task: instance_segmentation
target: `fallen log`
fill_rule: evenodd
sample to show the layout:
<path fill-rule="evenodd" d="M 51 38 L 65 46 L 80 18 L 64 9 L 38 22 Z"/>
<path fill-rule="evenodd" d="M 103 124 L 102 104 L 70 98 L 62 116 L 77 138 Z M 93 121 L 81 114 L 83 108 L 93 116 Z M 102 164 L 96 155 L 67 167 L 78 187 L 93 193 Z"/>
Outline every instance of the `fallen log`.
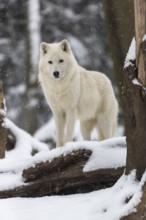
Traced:
<path fill-rule="evenodd" d="M 50 176 L 45 176 L 38 180 L 30 183 L 30 184 L 17 187 L 13 189 L 2 191 L 0 191 L 0 198 L 21 197 L 39 197 L 49 195 L 64 195 L 76 193 L 81 193 L 90 192 L 94 190 L 105 188 L 108 186 L 112 186 L 117 180 L 123 174 L 124 168 L 120 168 L 116 169 L 110 169 L 104 170 L 104 175 L 101 174 L 103 170 L 99 170 L 99 176 L 97 171 L 95 176 L 91 178 L 87 178 L 86 175 L 83 174 L 78 177 L 74 176 L 74 178 L 70 173 L 70 178 L 66 175 L 57 174 Z"/>
<path fill-rule="evenodd" d="M 96 170 L 89 172 L 83 172 L 83 168 L 90 156 L 91 156 L 92 152 L 91 150 L 84 149 L 80 149 L 71 152 L 64 156 L 62 155 L 54 159 L 50 162 L 42 162 L 37 164 L 33 167 L 28 168 L 23 170 L 22 175 L 24 179 L 24 183 L 23 185 L 10 190 L 0 191 L 0 198 L 17 197 L 39 197 L 49 195 L 58 195 L 67 194 L 88 192 L 99 189 L 109 186 L 113 185 L 122 174 L 124 170 L 124 167 L 107 169 L 102 169 Z"/>
<path fill-rule="evenodd" d="M 29 182 L 42 177 L 43 176 L 50 175 L 54 172 L 57 172 L 61 174 L 64 173 L 63 171 L 70 168 L 71 167 L 72 171 L 77 173 L 78 172 L 80 173 L 81 169 L 82 171 L 82 166 L 84 166 L 86 162 L 89 158 L 92 153 L 92 151 L 83 149 L 81 150 L 74 151 L 70 154 L 65 155 L 67 156 L 60 155 L 62 156 L 52 159 L 54 160 L 50 162 L 48 161 L 44 163 L 43 162 L 36 164 L 36 166 L 35 167 L 31 167 L 25 170 L 24 170 L 22 175 L 25 179 L 25 182 Z M 69 174 L 71 173 L 67 172 L 68 175 L 71 175 Z"/>

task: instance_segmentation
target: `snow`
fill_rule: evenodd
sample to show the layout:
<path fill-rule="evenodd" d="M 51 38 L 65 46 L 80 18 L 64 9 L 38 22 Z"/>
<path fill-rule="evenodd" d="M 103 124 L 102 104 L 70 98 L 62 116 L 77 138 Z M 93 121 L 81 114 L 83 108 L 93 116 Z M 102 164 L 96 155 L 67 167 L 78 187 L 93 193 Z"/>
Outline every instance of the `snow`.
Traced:
<path fill-rule="evenodd" d="M 120 220 L 121 217 L 135 211 L 135 207 L 140 200 L 142 193 L 142 188 L 143 184 L 146 179 L 146 175 L 145 173 L 142 180 L 140 183 L 135 180 L 135 170 L 129 176 L 123 175 L 117 182 L 113 187 L 84 194 L 71 195 L 67 196 L 55 196 L 36 198 L 16 198 L 4 199 L 0 200 L 0 220 L 33 220 L 31 219 L 39 220 L 41 219 L 46 220 L 58 220 L 56 219 L 65 220 L 82 220 Z M 126 199 L 131 199 L 127 204 Z"/>
<path fill-rule="evenodd" d="M 13 131 L 13 133 L 16 137 L 16 142 L 15 149 L 10 151 L 7 151 L 6 154 L 5 159 L 1 160 L 0 161 L 0 176 L 2 172 L 19 173 L 23 168 L 29 161 L 32 157 L 31 153 L 32 153 L 33 150 L 40 152 L 44 151 L 45 153 L 48 152 L 49 152 L 49 146 L 37 140 L 23 130 L 19 128 L 12 122 L 8 119 L 6 118 L 5 122 L 5 126 L 11 130 Z M 1 180 L 0 183 L 1 185 Z M 1 190 L 1 186 L 0 188 Z"/>
<path fill-rule="evenodd" d="M 140 81 L 139 83 L 138 79 L 134 78 L 132 81 L 134 85 L 140 85 L 141 87 Z"/>
<path fill-rule="evenodd" d="M 10 151 L 7 151 L 6 154 L 5 159 L 0 160 L 0 190 L 12 189 L 13 188 L 24 184 L 24 181 L 21 175 L 21 173 L 26 164 L 29 164 L 30 160 L 31 160 L 32 156 L 31 154 L 33 150 L 35 150 L 39 152 L 49 152 L 49 146 L 37 140 L 23 130 L 19 128 L 12 122 L 8 119 L 6 119 L 5 122 L 5 126 L 11 130 L 16 137 L 16 142 L 15 149 Z"/>
<path fill-rule="evenodd" d="M 5 116 L 6 114 L 5 110 L 4 109 L 0 109 L 0 115 Z"/>
<path fill-rule="evenodd" d="M 126 150 L 125 148 L 117 147 L 112 147 L 110 146 L 110 142 L 107 141 L 106 145 L 105 146 L 100 143 L 97 145 L 93 151 L 92 155 L 87 163 L 84 168 L 83 171 L 92 171 L 98 169 L 109 168 L 113 168 L 122 167 L 125 165 L 126 155 Z M 114 142 L 118 139 L 119 140 L 117 137 L 115 141 L 115 139 L 113 139 L 113 144 L 115 144 Z M 123 138 L 122 141 L 123 143 Z"/>
<path fill-rule="evenodd" d="M 91 171 L 96 170 L 94 169 L 110 168 L 114 168 L 121 167 L 125 166 L 126 154 L 126 148 L 122 146 L 126 146 L 125 138 L 123 137 L 118 137 L 120 138 L 115 138 L 100 142 L 94 141 L 89 141 L 75 142 L 67 143 L 64 147 L 51 150 L 48 155 L 44 152 L 41 152 L 36 155 L 31 159 L 30 164 L 27 164 L 27 168 L 34 166 L 38 163 L 47 161 L 51 162 L 53 159 L 62 155 L 66 155 L 76 150 L 83 149 L 91 150 L 92 151 L 92 155 L 87 163 L 83 169 L 84 172 Z"/>
<path fill-rule="evenodd" d="M 142 41 L 145 41 L 146 39 L 146 33 L 143 37 Z"/>
<path fill-rule="evenodd" d="M 42 143 L 35 139 L 33 137 L 23 130 L 19 128 L 12 122 L 8 119 L 6 119 L 5 122 L 5 126 L 11 130 L 12 130 L 14 134 L 16 137 L 17 142 L 16 143 L 15 150 L 10 153 L 11 154 L 13 153 L 19 155 L 19 154 L 23 155 L 24 154 L 26 156 L 30 156 L 33 149 L 34 150 L 41 151 L 42 149 L 46 151 L 50 148 L 46 145 L 47 144 Z"/>
<path fill-rule="evenodd" d="M 40 220 L 40 219 L 47 220 L 58 220 L 56 219 L 65 220 L 82 220 L 120 220 L 121 217 L 130 213 L 135 210 L 136 205 L 138 204 L 141 198 L 143 185 L 146 180 L 146 172 L 144 175 L 141 182 L 136 181 L 135 175 L 136 171 L 132 171 L 130 175 L 126 176 L 124 173 L 113 187 L 95 191 L 90 193 L 69 195 L 67 196 L 47 196 L 39 198 L 16 198 L 0 199 L 0 220 L 33 220 L 31 219 Z M 89 160 L 83 168 L 84 173 L 95 169 L 110 168 L 117 168 L 125 165 L 126 155 L 126 147 L 125 149 L 126 142 L 125 137 L 117 137 L 100 142 L 94 141 L 82 141 L 67 143 L 64 147 L 51 150 L 50 151 L 47 145 L 37 140 L 26 132 L 14 125 L 10 120 L 6 119 L 5 123 L 7 128 L 11 129 L 16 136 L 17 140 L 15 148 L 16 149 L 6 152 L 6 158 L 0 160 L 0 190 L 4 190 L 23 185 L 25 184 L 21 174 L 23 169 L 36 164 L 42 161 L 51 160 L 60 155 L 65 155 L 74 150 L 81 149 L 88 149 L 93 150 Z M 34 156 L 31 155 L 32 149 L 37 149 L 39 152 Z"/>
<path fill-rule="evenodd" d="M 19 174 L 17 173 L 3 173 L 5 174 L 0 174 L 0 189 L 1 191 L 7 189 L 11 189 L 15 187 L 17 187 L 23 185 L 24 185 L 23 180 L 20 173 Z"/>
<path fill-rule="evenodd" d="M 143 90 L 146 94 L 146 87 L 143 86 L 138 80 L 139 79 L 134 78 L 132 81 L 132 82 L 134 85 L 138 85 L 138 86 L 142 87 Z"/>
<path fill-rule="evenodd" d="M 136 59 L 136 50 L 135 46 L 136 48 L 135 44 L 136 46 L 135 38 L 133 38 L 130 46 L 125 60 L 124 68 L 127 68 L 129 65 L 133 65 L 132 62 L 133 61 Z"/>

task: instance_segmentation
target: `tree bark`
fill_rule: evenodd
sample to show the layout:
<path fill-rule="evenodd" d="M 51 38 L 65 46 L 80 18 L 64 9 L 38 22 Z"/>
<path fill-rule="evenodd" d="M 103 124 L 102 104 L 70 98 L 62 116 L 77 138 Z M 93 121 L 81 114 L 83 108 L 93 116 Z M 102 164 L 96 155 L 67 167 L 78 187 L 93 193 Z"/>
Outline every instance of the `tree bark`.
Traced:
<path fill-rule="evenodd" d="M 4 158 L 5 156 L 5 150 L 7 139 L 7 133 L 6 129 L 4 125 L 5 115 L 5 104 L 3 92 L 2 82 L 0 80 L 0 158 Z"/>
<path fill-rule="evenodd" d="M 26 88 L 24 104 L 25 113 L 22 119 L 23 119 L 23 126 L 26 131 L 32 134 L 35 132 L 37 127 L 38 127 L 39 103 L 40 96 L 39 93 L 40 92 L 38 88 L 38 72 L 37 67 L 38 69 L 39 51 L 39 46 L 41 38 L 40 33 L 40 1 L 38 0 L 27 0 L 26 2 L 27 20 L 26 25 L 27 23 L 26 40 L 26 46 L 27 50 L 26 61 L 26 69 L 25 84 Z"/>
<path fill-rule="evenodd" d="M 146 134 L 145 136 L 146 128 L 146 88 L 144 87 L 145 83 L 145 78 L 146 74 L 145 69 L 146 65 L 145 61 L 146 45 L 146 39 L 142 41 L 144 31 L 145 31 L 146 23 L 144 12 L 144 9 L 146 15 L 146 1 L 136 0 L 135 3 L 135 12 L 136 42 L 136 61 L 131 62 L 131 65 L 124 69 L 124 97 L 125 119 L 125 126 L 127 141 L 127 157 L 126 170 L 126 174 L 129 174 L 131 170 L 136 169 L 137 171 L 137 178 L 140 180 L 146 168 L 146 161 L 145 157 L 146 153 Z M 134 78 L 136 83 L 133 82 Z M 145 22 L 141 21 L 145 19 Z M 144 84 L 140 84 L 141 81 Z M 145 30 L 140 30 L 143 28 Z"/>
<path fill-rule="evenodd" d="M 137 70 L 135 64 L 132 64 L 134 65 L 128 67 L 128 68 L 124 69 L 124 94 L 125 122 L 125 126 L 127 145 L 127 153 L 126 170 L 126 174 L 129 174 L 131 170 L 136 169 L 137 171 L 137 178 L 140 180 L 146 168 L 146 161 L 145 157 L 146 153 L 146 133 L 145 135 L 146 129 L 146 95 L 145 88 L 139 84 L 139 85 L 133 83 L 134 78 L 137 74 Z"/>
<path fill-rule="evenodd" d="M 122 98 L 123 76 L 122 77 L 123 70 L 123 65 L 128 48 L 132 38 L 134 34 L 134 4 L 133 0 L 124 1 L 118 0 L 114 0 L 106 1 L 108 0 L 103 0 L 103 3 L 105 15 L 105 25 L 106 25 L 109 48 L 111 55 L 113 63 L 113 74 L 116 85 L 118 88 L 118 92 L 116 95 L 118 96 L 118 100 L 121 108 L 120 115 L 120 119 L 124 120 L 123 117 L 123 102 Z M 124 18 L 128 17 L 128 19 Z"/>
<path fill-rule="evenodd" d="M 133 169 L 136 169 L 137 180 L 141 180 L 142 176 L 146 169 L 146 109 L 146 51 L 146 37 L 143 36 L 146 32 L 146 0 L 135 0 L 135 21 L 136 43 L 136 59 L 132 61 L 129 60 L 129 66 L 124 69 L 124 98 L 125 118 L 125 122 L 127 145 L 127 151 L 126 172 L 127 176 Z M 140 202 L 136 208 L 137 212 L 129 215 L 121 219 L 124 220 L 133 220 L 146 219 L 146 184 L 144 184 L 142 198 Z"/>
<path fill-rule="evenodd" d="M 138 68 L 138 78 L 141 83 L 145 86 L 146 86 L 146 55 L 145 46 L 146 46 L 144 42 L 143 43 L 143 38 L 146 33 L 146 1 L 144 0 L 134 0 L 135 8 L 135 26 L 136 44 L 136 64 Z"/>

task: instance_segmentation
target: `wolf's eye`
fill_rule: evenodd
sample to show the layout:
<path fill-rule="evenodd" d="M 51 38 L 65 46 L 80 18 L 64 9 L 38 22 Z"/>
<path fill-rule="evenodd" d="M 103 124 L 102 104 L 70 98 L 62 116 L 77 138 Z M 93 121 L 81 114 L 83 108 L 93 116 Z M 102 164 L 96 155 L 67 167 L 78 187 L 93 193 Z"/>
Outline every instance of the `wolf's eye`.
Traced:
<path fill-rule="evenodd" d="M 50 64 L 54 63 L 52 61 L 48 61 L 49 65 Z"/>
<path fill-rule="evenodd" d="M 61 59 L 60 58 L 59 63 L 63 63 L 64 61 L 65 60 Z"/>

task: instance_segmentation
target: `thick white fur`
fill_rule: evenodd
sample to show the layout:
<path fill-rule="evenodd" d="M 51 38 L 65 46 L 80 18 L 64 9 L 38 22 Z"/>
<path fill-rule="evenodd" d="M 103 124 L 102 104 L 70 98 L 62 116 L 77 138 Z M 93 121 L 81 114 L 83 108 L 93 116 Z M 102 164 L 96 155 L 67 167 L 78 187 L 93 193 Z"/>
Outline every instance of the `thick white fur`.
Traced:
<path fill-rule="evenodd" d="M 80 119 L 80 123 L 81 131 L 82 135 L 85 140 L 90 140 L 91 132 L 95 126 L 98 130 L 99 140 L 101 140 L 113 137 L 114 135 L 117 123 L 118 106 L 113 90 L 110 80 L 103 74 L 98 72 L 89 71 L 79 66 L 73 54 L 69 44 L 67 40 L 63 40 L 62 42 L 53 44 L 41 43 L 40 50 L 39 75 L 39 79 L 42 85 L 43 90 L 47 101 L 53 113 L 55 121 L 56 127 L 57 143 L 57 147 L 62 146 L 66 142 L 72 141 L 73 134 L 75 122 L 77 117 Z M 59 72 L 59 77 L 55 79 L 54 74 L 55 70 Z M 50 61 L 53 63 L 48 63 Z"/>

